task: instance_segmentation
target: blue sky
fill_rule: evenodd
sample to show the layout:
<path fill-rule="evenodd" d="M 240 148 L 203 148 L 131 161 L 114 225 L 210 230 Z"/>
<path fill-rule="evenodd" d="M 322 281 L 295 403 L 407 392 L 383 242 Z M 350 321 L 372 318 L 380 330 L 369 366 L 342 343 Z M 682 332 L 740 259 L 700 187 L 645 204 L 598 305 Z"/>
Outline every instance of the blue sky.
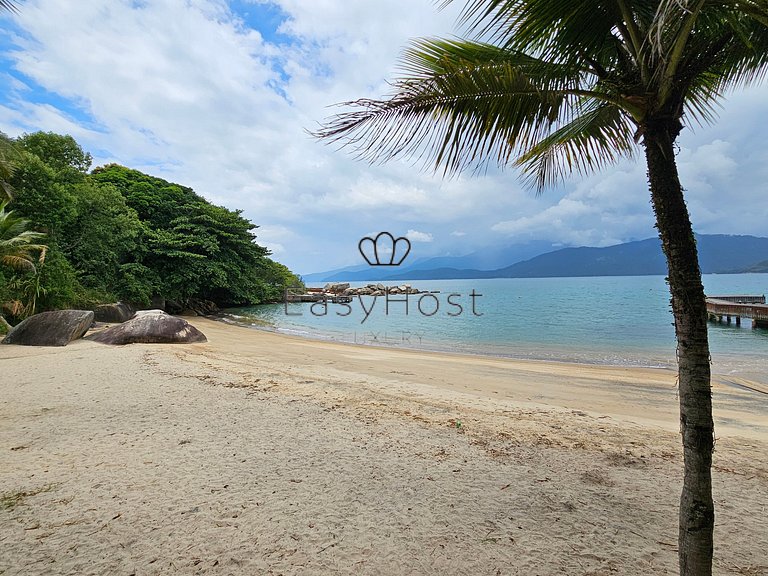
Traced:
<path fill-rule="evenodd" d="M 39 130 L 71 134 L 94 156 L 96 165 L 114 161 L 191 187 L 213 202 L 238 209 L 259 226 L 259 242 L 271 248 L 276 258 L 301 274 L 362 263 L 356 247 L 360 237 L 383 230 L 411 238 L 414 257 L 464 254 L 485 247 L 544 239 L 555 244 L 601 246 L 655 235 L 643 164 L 628 162 L 585 179 L 576 178 L 540 196 L 523 187 L 513 170 L 444 180 L 404 161 L 371 167 L 312 139 L 305 133 L 333 111 L 327 107 L 338 102 L 386 94 L 402 48 L 414 37 L 459 34 L 455 24 L 459 4 L 440 12 L 432 0 L 390 0 L 386 3 L 363 0 L 143 0 L 29 0 L 20 2 L 20 14 L 0 19 L 0 130 L 12 136 Z M 716 126 L 685 130 L 680 140 L 679 164 L 695 229 L 700 233 L 767 234 L 768 150 L 767 137 L 768 89 L 761 87 L 728 96 Z"/>

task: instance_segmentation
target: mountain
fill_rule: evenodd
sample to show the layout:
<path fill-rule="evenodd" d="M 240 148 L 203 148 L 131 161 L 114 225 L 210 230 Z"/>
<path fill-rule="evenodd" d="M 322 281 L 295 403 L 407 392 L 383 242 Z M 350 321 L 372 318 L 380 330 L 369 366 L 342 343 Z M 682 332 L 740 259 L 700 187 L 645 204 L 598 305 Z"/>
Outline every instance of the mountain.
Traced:
<path fill-rule="evenodd" d="M 666 263 L 658 237 L 601 248 L 568 248 L 552 252 L 494 271 L 492 277 L 563 277 L 596 276 L 660 275 L 667 274 Z M 703 273 L 733 273 L 747 270 L 768 258 L 768 238 L 749 236 L 711 235 L 697 235 L 700 266 Z"/>
<path fill-rule="evenodd" d="M 739 271 L 741 273 L 768 273 L 768 260 L 753 265 Z"/>
<path fill-rule="evenodd" d="M 371 267 L 366 264 L 302 275 L 303 281 L 312 283 L 350 281 L 380 281 L 398 279 L 402 277 L 416 279 L 435 278 L 424 271 L 433 271 L 439 269 L 467 270 L 473 272 L 495 270 L 509 265 L 553 250 L 555 247 L 552 243 L 543 241 L 533 241 L 502 246 L 494 246 L 460 256 L 444 256 L 418 259 L 401 267 Z"/>
<path fill-rule="evenodd" d="M 586 247 L 560 249 L 542 254 L 493 270 L 484 270 L 460 266 L 469 257 L 426 259 L 407 268 L 372 268 L 364 267 L 353 272 L 334 271 L 332 275 L 319 281 L 414 280 L 537 277 L 627 276 L 636 275 L 663 275 L 667 274 L 666 263 L 658 237 L 600 248 Z M 733 273 L 765 271 L 768 260 L 768 238 L 749 236 L 721 235 L 697 235 L 700 265 L 703 273 Z"/>

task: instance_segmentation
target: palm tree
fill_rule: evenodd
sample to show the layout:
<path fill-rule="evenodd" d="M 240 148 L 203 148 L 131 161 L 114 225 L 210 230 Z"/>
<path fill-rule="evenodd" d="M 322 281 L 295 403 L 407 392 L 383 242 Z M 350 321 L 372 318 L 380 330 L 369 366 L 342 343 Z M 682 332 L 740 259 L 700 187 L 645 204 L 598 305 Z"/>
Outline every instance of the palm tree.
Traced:
<path fill-rule="evenodd" d="M 23 292 L 29 292 L 26 306 L 18 300 L 3 304 L 3 308 L 10 305 L 11 313 L 16 316 L 34 313 L 37 297 L 44 290 L 40 285 L 40 279 L 36 264 L 44 264 L 47 246 L 35 242 L 45 234 L 28 230 L 29 222 L 17 216 L 11 211 L 6 211 L 7 202 L 0 202 L 0 264 L 19 272 L 32 273 L 33 278 L 16 278 L 9 286 L 17 290 L 24 288 Z M 5 332 L 9 330 L 10 326 L 0 311 L 0 329 Z"/>
<path fill-rule="evenodd" d="M 16 161 L 18 153 L 14 147 L 12 142 L 7 136 L 0 132 L 0 202 L 12 200 L 13 195 L 13 191 L 9 182 L 13 175 L 14 170 L 16 166 Z"/>
<path fill-rule="evenodd" d="M 332 117 L 313 135 L 350 148 L 360 157 L 376 163 L 409 154 L 448 174 L 493 163 L 516 166 L 539 190 L 574 172 L 588 173 L 644 151 L 653 208 L 669 272 L 668 281 L 676 330 L 681 428 L 685 471 L 680 510 L 679 561 L 681 575 L 711 575 L 714 517 L 711 482 L 711 463 L 714 442 L 706 306 L 695 240 L 675 162 L 675 141 L 687 121 L 712 122 L 715 108 L 725 90 L 758 82 L 768 70 L 768 0 L 469 0 L 460 18 L 474 39 L 425 39 L 414 43 L 403 55 L 403 77 L 395 82 L 393 95 L 385 99 L 346 102 L 352 108 Z"/>
<path fill-rule="evenodd" d="M 41 264 L 44 262 L 47 246 L 35 242 L 44 236 L 44 234 L 28 230 L 29 222 L 15 215 L 13 211 L 6 211 L 7 202 L 1 202 L 0 207 L 0 263 L 15 270 L 36 273 L 36 261 Z M 37 259 L 33 256 L 37 252 Z"/>

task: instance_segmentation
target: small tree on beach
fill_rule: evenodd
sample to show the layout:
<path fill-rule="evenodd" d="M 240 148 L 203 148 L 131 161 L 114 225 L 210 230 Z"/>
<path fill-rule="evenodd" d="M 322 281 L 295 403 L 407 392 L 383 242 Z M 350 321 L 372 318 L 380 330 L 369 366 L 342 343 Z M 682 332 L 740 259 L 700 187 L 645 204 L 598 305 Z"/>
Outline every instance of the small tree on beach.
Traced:
<path fill-rule="evenodd" d="M 768 0 L 468 0 L 461 20 L 475 39 L 426 39 L 415 42 L 403 55 L 403 76 L 394 83 L 394 92 L 388 99 L 346 102 L 352 109 L 331 117 L 314 136 L 352 148 L 360 157 L 375 163 L 410 154 L 449 174 L 494 163 L 519 167 L 538 191 L 574 172 L 585 174 L 644 151 L 653 210 L 666 259 L 677 343 L 680 414 L 684 461 L 684 478 L 679 517 L 679 561 L 681 575 L 710 575 L 712 567 L 714 515 L 711 481 L 711 464 L 714 445 L 706 307 L 696 244 L 675 161 L 676 139 L 687 121 L 710 122 L 725 90 L 758 82 L 768 70 Z"/>
<path fill-rule="evenodd" d="M 37 265 L 44 263 L 47 246 L 37 243 L 45 234 L 28 230 L 29 222 L 17 216 L 11 211 L 6 211 L 7 202 L 1 202 L 0 207 L 0 265 L 17 273 L 16 277 L 9 282 L 9 287 L 22 294 L 22 298 L 26 303 L 19 300 L 13 300 L 9 302 L 0 302 L 3 307 L 9 309 L 13 316 L 24 316 L 34 313 L 37 298 L 40 293 L 39 275 Z M 8 329 L 7 322 L 0 311 L 0 327 Z"/>
<path fill-rule="evenodd" d="M 47 246 L 35 242 L 45 236 L 43 233 L 28 230 L 29 221 L 15 215 L 13 211 L 6 211 L 7 202 L 2 202 L 0 206 L 0 263 L 8 267 L 18 271 L 36 272 L 35 260 L 42 264 Z M 33 257 L 37 252 L 37 258 Z"/>

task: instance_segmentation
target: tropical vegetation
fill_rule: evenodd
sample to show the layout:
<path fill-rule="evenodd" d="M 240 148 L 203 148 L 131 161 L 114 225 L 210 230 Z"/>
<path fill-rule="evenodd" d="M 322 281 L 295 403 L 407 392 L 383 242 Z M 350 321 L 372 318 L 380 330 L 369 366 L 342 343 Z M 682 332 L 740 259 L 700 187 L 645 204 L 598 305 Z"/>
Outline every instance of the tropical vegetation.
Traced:
<path fill-rule="evenodd" d="M 711 471 L 714 444 L 706 309 L 696 244 L 675 161 L 677 137 L 687 124 L 713 121 L 717 104 L 727 90 L 759 82 L 768 70 L 768 0 L 468 0 L 461 17 L 471 39 L 426 39 L 415 42 L 404 54 L 401 74 L 390 97 L 347 102 L 351 108 L 331 118 L 316 133 L 317 137 L 349 147 L 359 156 L 374 162 L 410 155 L 447 174 L 494 165 L 518 167 L 528 182 L 540 190 L 575 172 L 586 174 L 641 152 L 646 159 L 652 204 L 668 267 L 668 277 L 677 338 L 680 415 L 685 470 L 679 521 L 679 562 L 681 575 L 711 575 L 714 519 Z"/>
<path fill-rule="evenodd" d="M 1 211 L 7 230 L 2 238 L 3 262 L 17 264 L 0 271 L 0 298 L 6 318 L 13 322 L 36 310 L 67 308 L 91 308 L 97 304 L 119 300 L 142 307 L 161 299 L 181 309 L 196 300 L 207 300 L 224 307 L 280 300 L 286 286 L 299 284 L 299 279 L 284 266 L 270 258 L 270 251 L 256 242 L 255 225 L 236 211 L 211 204 L 190 188 L 114 164 L 91 169 L 92 158 L 71 136 L 39 132 L 12 139 L 3 136 L 4 144 L 15 150 L 12 170 L 7 177 L 13 195 L 12 212 Z M 41 248 L 35 244 L 45 233 L 45 259 L 33 263 L 32 252 Z"/>

